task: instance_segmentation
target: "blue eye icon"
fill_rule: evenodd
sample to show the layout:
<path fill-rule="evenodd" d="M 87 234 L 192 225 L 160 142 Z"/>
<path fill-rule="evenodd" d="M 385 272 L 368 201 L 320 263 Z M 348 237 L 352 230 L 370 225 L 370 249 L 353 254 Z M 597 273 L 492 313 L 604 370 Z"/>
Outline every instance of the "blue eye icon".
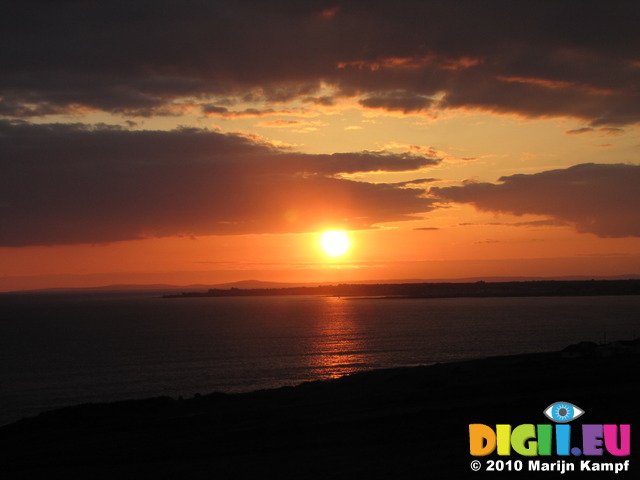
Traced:
<path fill-rule="evenodd" d="M 586 412 L 575 405 L 568 402 L 555 402 L 546 408 L 543 413 L 551 420 L 558 423 L 566 423 L 574 420 Z"/>

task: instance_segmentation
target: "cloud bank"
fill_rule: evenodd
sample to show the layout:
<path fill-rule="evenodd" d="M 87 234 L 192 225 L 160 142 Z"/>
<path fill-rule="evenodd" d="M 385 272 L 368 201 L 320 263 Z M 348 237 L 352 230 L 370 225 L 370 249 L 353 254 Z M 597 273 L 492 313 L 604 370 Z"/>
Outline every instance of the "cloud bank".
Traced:
<path fill-rule="evenodd" d="M 617 237 L 640 236 L 640 187 L 640 165 L 614 164 L 581 164 L 565 169 L 552 170 L 534 174 L 519 174 L 500 178 L 498 183 L 467 183 L 461 186 L 431 188 L 430 193 L 446 201 L 471 204 L 480 210 L 520 215 L 529 214 L 548 215 L 559 221 L 573 225 L 579 232 L 592 233 L 601 237 Z"/>
<path fill-rule="evenodd" d="M 423 189 L 353 181 L 341 178 L 338 174 L 380 171 L 411 171 L 439 164 L 437 159 L 417 155 L 368 152 L 309 155 L 275 148 L 242 136 L 195 129 L 164 131 L 130 131 L 114 127 L 59 124 L 37 125 L 0 120 L 0 246 L 11 246 L 96 243 L 176 235 L 312 232 L 324 228 L 371 228 L 380 222 L 408 220 L 433 208 Z"/>
<path fill-rule="evenodd" d="M 332 106 L 341 97 L 356 97 L 362 107 L 412 113 L 445 108 L 470 108 L 535 117 L 566 116 L 580 118 L 594 126 L 631 124 L 640 121 L 640 38 L 637 34 L 640 2 L 620 0 L 612 7 L 610 1 L 556 0 L 517 1 L 434 0 L 266 2 L 255 0 L 187 0 L 159 2 L 153 0 L 96 2 L 20 0 L 8 2 L 0 19 L 0 115 L 26 118 L 56 113 L 98 110 L 129 115 L 176 115 L 189 106 L 201 103 L 206 114 L 235 115 L 216 101 L 264 101 L 272 104 L 297 100 Z M 332 88 L 333 95 L 323 94 L 323 85 Z"/>

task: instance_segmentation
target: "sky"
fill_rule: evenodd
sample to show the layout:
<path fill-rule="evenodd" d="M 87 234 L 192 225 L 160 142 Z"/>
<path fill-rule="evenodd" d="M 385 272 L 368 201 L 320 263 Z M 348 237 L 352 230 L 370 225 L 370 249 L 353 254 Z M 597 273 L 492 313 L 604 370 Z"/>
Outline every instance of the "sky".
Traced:
<path fill-rule="evenodd" d="M 594 278 L 640 273 L 640 36 L 637 32 L 640 4 L 635 1 L 427 1 L 277 1 L 237 0 L 59 1 L 8 0 L 0 22 L 0 291 L 121 284 L 212 284 L 252 279 L 281 282 L 341 282 L 376 280 L 586 276 Z M 332 258 L 319 247 L 322 231 L 346 231 L 352 244 L 346 254 Z"/>

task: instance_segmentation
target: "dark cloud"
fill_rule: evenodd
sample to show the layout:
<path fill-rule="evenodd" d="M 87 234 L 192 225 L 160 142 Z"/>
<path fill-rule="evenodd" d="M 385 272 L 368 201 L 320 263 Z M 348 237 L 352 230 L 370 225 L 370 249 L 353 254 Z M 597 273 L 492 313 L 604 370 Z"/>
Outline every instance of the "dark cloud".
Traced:
<path fill-rule="evenodd" d="M 566 226 L 568 223 L 555 219 L 547 219 L 545 220 L 540 220 L 528 221 L 509 223 L 500 222 L 478 223 L 479 224 L 471 223 L 461 223 L 456 226 L 499 226 L 522 227 L 529 227 L 560 226 Z"/>
<path fill-rule="evenodd" d="M 553 226 L 567 226 L 566 222 L 560 221 L 556 219 L 550 219 L 546 220 L 539 220 L 523 222 L 519 222 L 508 224 L 503 224 L 503 225 L 520 227 L 524 226 L 525 227 L 530 227 Z"/>
<path fill-rule="evenodd" d="M 332 106 L 336 104 L 336 100 L 337 99 L 332 96 L 324 95 L 325 96 L 315 97 L 308 97 L 304 99 L 304 102 L 309 103 L 311 103 L 317 105 L 328 106 Z"/>
<path fill-rule="evenodd" d="M 434 182 L 439 180 L 436 178 L 419 178 L 421 179 L 417 179 L 401 182 L 392 183 L 394 184 L 392 185 L 399 187 L 403 187 L 428 183 Z"/>
<path fill-rule="evenodd" d="M 263 109 L 251 108 L 246 108 L 242 110 L 229 110 L 228 108 L 216 105 L 208 104 L 202 106 L 202 111 L 205 116 L 216 116 L 228 118 L 262 117 L 263 116 L 288 115 L 299 115 L 305 113 L 301 111 L 283 110 L 277 110 L 270 108 Z"/>
<path fill-rule="evenodd" d="M 205 115 L 218 115 L 223 116 L 229 112 L 229 109 L 225 107 L 210 104 L 206 104 L 201 106 L 202 110 Z"/>
<path fill-rule="evenodd" d="M 479 108 L 496 112 L 511 112 L 529 116 L 571 116 L 583 119 L 593 126 L 630 124 L 640 121 L 640 107 L 637 20 L 640 16 L 640 3 L 631 0 L 614 2 L 573 0 L 489 1 L 401 0 L 374 2 L 362 0 L 292 2 L 247 0 L 114 1 L 106 2 L 20 0 L 7 2 L 0 17 L 0 113 L 22 117 L 89 108 L 131 115 L 175 114 L 184 100 L 220 105 L 215 98 L 287 102 L 295 98 L 329 105 L 337 98 L 324 95 L 323 84 L 337 89 L 337 95 L 357 96 L 366 107 L 412 112 L 435 105 L 447 108 Z"/>
<path fill-rule="evenodd" d="M 501 241 L 496 239 L 485 239 L 487 240 L 483 240 L 474 242 L 474 244 L 482 245 L 485 244 L 496 244 L 501 243 Z"/>
<path fill-rule="evenodd" d="M 552 170 L 534 174 L 521 174 L 499 178 L 498 184 L 469 182 L 461 186 L 431 188 L 430 193 L 443 200 L 460 203 L 470 203 L 480 210 L 520 215 L 531 214 L 550 216 L 559 222 L 565 222 L 573 226 L 580 232 L 588 232 L 604 237 L 640 236 L 640 218 L 638 214 L 640 207 L 640 165 L 614 164 L 582 164 L 565 169 Z"/>
<path fill-rule="evenodd" d="M 423 189 L 399 188 L 393 185 L 351 181 L 336 177 L 342 173 L 415 170 L 437 164 L 439 160 L 409 154 L 397 155 L 378 152 L 340 153 L 329 155 L 310 155 L 274 148 L 241 136 L 194 129 L 167 131 L 129 131 L 118 127 L 59 124 L 40 125 L 0 121 L 0 245 L 11 246 L 107 242 L 157 236 L 297 232 L 317 231 L 322 228 L 370 228 L 379 222 L 417 219 L 416 215 L 432 209 L 432 201 L 425 198 Z"/>
<path fill-rule="evenodd" d="M 418 112 L 427 109 L 435 102 L 429 98 L 409 92 L 384 92 L 384 93 L 373 95 L 362 100 L 358 103 L 367 108 L 379 108 L 391 111 L 401 111 L 404 113 Z"/>
<path fill-rule="evenodd" d="M 623 128 L 615 127 L 602 127 L 597 129 L 590 127 L 582 127 L 584 128 L 575 129 L 566 131 L 565 133 L 571 135 L 577 135 L 586 133 L 590 133 L 599 132 L 599 136 L 606 137 L 613 137 L 622 135 L 626 132 Z"/>
<path fill-rule="evenodd" d="M 601 132 L 601 136 L 607 136 L 614 137 L 622 135 L 626 132 L 623 128 L 615 127 L 603 127 L 599 129 L 599 132 Z"/>
<path fill-rule="evenodd" d="M 574 129 L 566 131 L 565 133 L 569 135 L 577 135 L 586 133 L 590 133 L 595 131 L 595 129 L 591 127 L 584 127 L 582 128 Z"/>

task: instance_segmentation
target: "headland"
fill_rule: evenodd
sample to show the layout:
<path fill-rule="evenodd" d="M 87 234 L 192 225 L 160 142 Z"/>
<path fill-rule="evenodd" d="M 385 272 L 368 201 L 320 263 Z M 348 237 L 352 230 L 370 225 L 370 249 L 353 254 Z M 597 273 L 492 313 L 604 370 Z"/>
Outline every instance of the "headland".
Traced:
<path fill-rule="evenodd" d="M 397 283 L 365 284 L 346 284 L 275 288 L 232 288 L 226 289 L 216 288 L 203 291 L 194 291 L 166 294 L 163 298 L 222 297 L 291 295 L 316 295 L 350 297 L 426 298 L 479 297 L 581 296 L 608 295 L 640 295 L 640 279 L 626 279 L 622 280 L 578 280 L 572 281 L 560 280 L 490 282 L 483 281 L 456 283 Z"/>

